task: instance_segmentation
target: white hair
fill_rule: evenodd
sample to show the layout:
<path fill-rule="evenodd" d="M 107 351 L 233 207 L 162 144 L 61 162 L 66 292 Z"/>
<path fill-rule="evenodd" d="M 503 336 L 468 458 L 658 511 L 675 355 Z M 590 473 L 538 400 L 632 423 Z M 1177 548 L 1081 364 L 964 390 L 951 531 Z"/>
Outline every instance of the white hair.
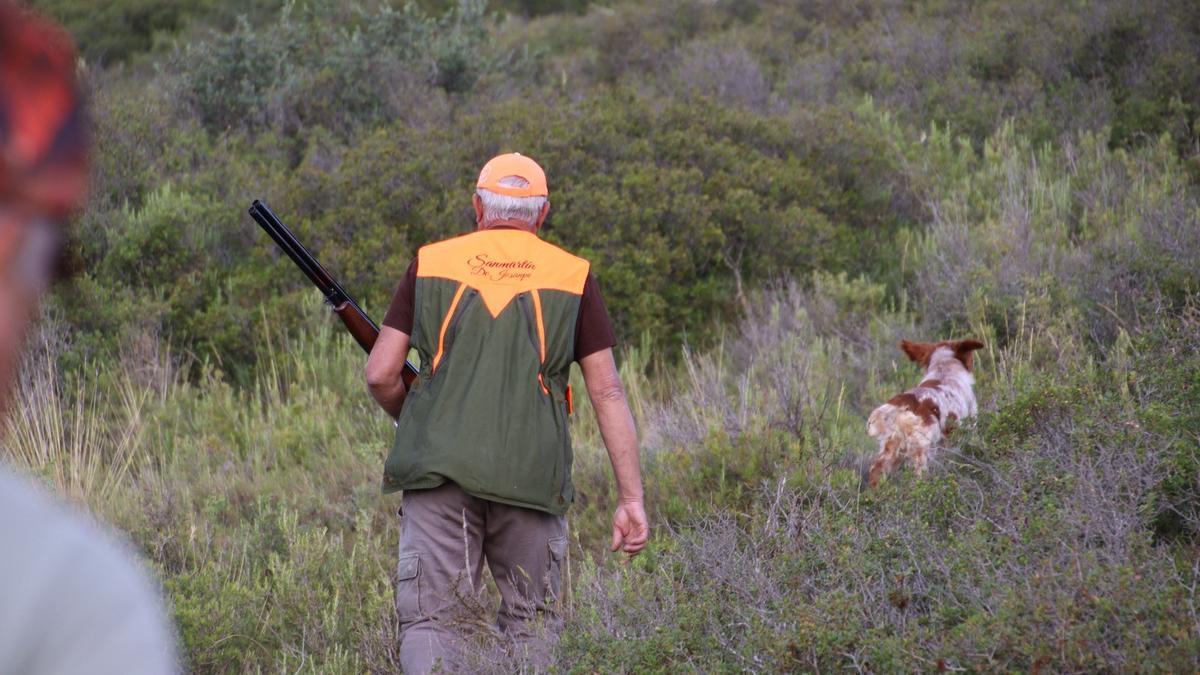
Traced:
<path fill-rule="evenodd" d="M 477 188 L 476 193 L 480 198 L 482 206 L 482 223 L 488 223 L 503 220 L 516 220 L 533 225 L 537 223 L 541 210 L 547 201 L 545 196 L 516 197 L 496 193 L 483 188 Z M 527 187 L 530 183 L 525 179 L 518 176 L 505 176 L 498 181 L 500 185 L 512 187 Z"/>

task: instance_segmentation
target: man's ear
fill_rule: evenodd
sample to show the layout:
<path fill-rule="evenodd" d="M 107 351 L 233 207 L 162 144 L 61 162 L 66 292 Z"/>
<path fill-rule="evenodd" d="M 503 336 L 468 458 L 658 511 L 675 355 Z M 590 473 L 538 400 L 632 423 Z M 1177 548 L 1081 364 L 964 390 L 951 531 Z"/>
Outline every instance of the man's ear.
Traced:
<path fill-rule="evenodd" d="M 482 200 L 478 193 L 477 193 L 472 196 L 472 201 L 475 214 L 476 224 L 477 227 L 482 224 L 483 214 Z"/>
<path fill-rule="evenodd" d="M 550 203 L 548 199 L 541 209 L 537 220 L 535 224 L 535 232 L 541 229 L 548 215 L 550 208 Z"/>
<path fill-rule="evenodd" d="M 930 343 L 921 343 L 902 340 L 900 344 L 901 350 L 913 361 L 923 367 L 928 367 L 930 358 L 936 346 Z"/>

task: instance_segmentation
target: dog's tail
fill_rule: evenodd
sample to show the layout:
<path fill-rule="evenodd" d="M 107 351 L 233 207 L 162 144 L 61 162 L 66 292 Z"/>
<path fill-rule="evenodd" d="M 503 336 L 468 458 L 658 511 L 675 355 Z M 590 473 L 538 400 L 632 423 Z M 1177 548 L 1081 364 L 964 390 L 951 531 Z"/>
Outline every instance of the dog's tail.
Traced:
<path fill-rule="evenodd" d="M 895 418 L 899 409 L 895 406 L 889 404 L 885 404 L 876 408 L 870 415 L 867 422 L 867 434 L 873 438 L 878 438 L 886 435 L 890 436 L 895 429 Z"/>

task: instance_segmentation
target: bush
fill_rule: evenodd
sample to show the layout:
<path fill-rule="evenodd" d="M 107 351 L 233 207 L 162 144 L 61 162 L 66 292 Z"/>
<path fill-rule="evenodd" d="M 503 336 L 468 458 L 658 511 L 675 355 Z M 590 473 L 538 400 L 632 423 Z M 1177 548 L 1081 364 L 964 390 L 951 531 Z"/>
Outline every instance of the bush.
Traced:
<path fill-rule="evenodd" d="M 1191 185 L 1178 178 L 1180 169 L 1168 139 L 1134 152 L 1107 149 L 1102 136 L 1087 134 L 1058 148 L 1033 149 L 1013 134 L 1010 126 L 986 144 L 982 162 L 959 185 L 944 192 L 921 247 L 921 259 L 914 289 L 929 315 L 944 324 L 965 323 L 970 312 L 987 301 L 994 309 L 993 324 L 1000 336 L 1013 327 L 1026 297 L 1046 297 L 1057 313 L 1083 308 L 1088 335 L 1099 345 L 1111 344 L 1121 326 L 1133 326 L 1160 301 L 1176 307 L 1200 288 L 1195 268 L 1180 262 L 1200 255 L 1200 203 Z"/>
<path fill-rule="evenodd" d="M 449 93 L 466 93 L 489 68 L 511 61 L 511 56 L 493 49 L 485 37 L 491 23 L 480 0 L 462 0 L 435 18 L 411 3 L 398 10 L 387 4 L 371 9 L 347 9 L 333 0 L 311 0 L 285 6 L 277 21 L 257 28 L 242 18 L 234 31 L 214 34 L 209 40 L 187 46 L 176 54 L 171 69 L 179 74 L 181 98 L 189 103 L 201 121 L 211 130 L 272 127 L 294 133 L 306 127 L 323 127 L 346 135 L 365 124 L 378 123 L 398 111 L 388 108 L 387 90 L 408 81 L 407 72 L 417 72 L 425 86 L 415 89 L 415 96 L 429 96 L 434 85 Z"/>
<path fill-rule="evenodd" d="M 529 102 L 498 104 L 485 115 L 466 117 L 450 131 L 430 134 L 395 126 L 377 133 L 349 153 L 320 200 L 336 205 L 322 215 L 316 230 L 338 240 L 337 267 L 351 269 L 354 261 L 376 255 L 380 241 L 389 258 L 369 287 L 389 292 L 413 249 L 425 241 L 464 231 L 470 224 L 469 195 L 480 158 L 515 148 L 538 159 L 550 174 L 552 207 L 545 233 L 548 238 L 591 260 L 623 338 L 650 332 L 660 344 L 676 344 L 685 334 L 706 340 L 712 317 L 730 313 L 737 278 L 748 285 L 821 267 L 851 268 L 855 257 L 851 230 L 831 220 L 818 206 L 831 201 L 825 183 L 792 154 L 794 146 L 784 125 L 705 105 L 656 107 L 655 103 L 618 93 L 618 98 L 593 98 L 577 104 L 546 105 L 533 118 Z M 386 300 L 374 295 L 372 305 Z"/>

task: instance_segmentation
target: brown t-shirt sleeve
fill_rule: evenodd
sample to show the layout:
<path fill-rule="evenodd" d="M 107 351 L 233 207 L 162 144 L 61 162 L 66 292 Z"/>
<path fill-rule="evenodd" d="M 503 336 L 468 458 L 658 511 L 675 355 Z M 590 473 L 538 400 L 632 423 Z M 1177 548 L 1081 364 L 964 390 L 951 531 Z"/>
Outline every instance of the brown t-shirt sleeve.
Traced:
<path fill-rule="evenodd" d="M 418 259 L 414 257 L 405 275 L 400 282 L 383 321 L 384 325 L 407 334 L 411 336 L 413 328 L 413 319 L 415 304 L 415 291 L 417 276 L 417 265 Z"/>
<path fill-rule="evenodd" d="M 577 320 L 574 353 L 576 361 L 601 350 L 616 346 L 616 340 L 614 330 L 603 300 L 598 283 L 593 274 L 589 271 L 580 302 Z"/>

